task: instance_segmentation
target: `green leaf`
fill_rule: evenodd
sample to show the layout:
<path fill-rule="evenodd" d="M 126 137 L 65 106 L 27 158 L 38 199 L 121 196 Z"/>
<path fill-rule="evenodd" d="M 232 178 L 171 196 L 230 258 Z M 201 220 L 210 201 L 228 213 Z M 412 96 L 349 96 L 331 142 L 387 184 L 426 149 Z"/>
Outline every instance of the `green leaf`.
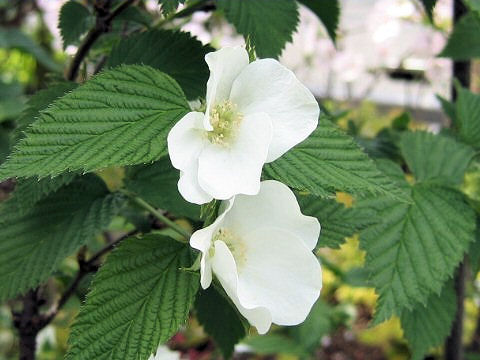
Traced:
<path fill-rule="evenodd" d="M 480 149 L 480 95 L 472 93 L 472 92 L 465 88 L 458 86 L 457 89 L 457 100 L 455 104 L 455 125 L 457 129 L 459 139 L 477 149 Z"/>
<path fill-rule="evenodd" d="M 166 137 L 171 128 L 189 109 L 180 87 L 168 76 L 148 66 L 126 65 L 102 73 L 55 102 L 41 113 L 40 117 L 26 130 L 26 137 L 19 142 L 9 159 L 0 168 L 0 180 L 11 177 L 52 176 L 71 170 L 91 171 L 111 166 L 131 165 L 153 161 L 167 154 Z"/>
<path fill-rule="evenodd" d="M 326 197 L 331 196 L 336 190 L 354 194 L 359 194 L 367 192 L 379 194 L 389 194 L 393 197 L 407 199 L 406 195 L 396 187 L 391 180 L 376 168 L 375 164 L 358 146 L 352 138 L 339 129 L 329 121 L 322 117 L 319 122 L 318 128 L 304 141 L 289 151 L 279 159 L 264 167 L 265 177 L 280 181 L 296 189 L 308 191 L 315 195 Z"/>
<path fill-rule="evenodd" d="M 440 295 L 433 294 L 428 299 L 425 306 L 419 304 L 411 311 L 406 310 L 401 313 L 401 322 L 405 337 L 409 344 L 412 351 L 412 360 L 422 360 L 431 348 L 436 347 L 441 345 L 449 334 L 456 314 L 456 298 L 452 282 L 448 282 L 444 287 Z"/>
<path fill-rule="evenodd" d="M 59 23 L 58 25 L 63 42 L 63 48 L 65 49 L 68 45 L 77 44 L 81 36 L 86 33 L 94 21 L 94 19 L 87 8 L 80 3 L 72 0 L 70 0 L 61 7 L 59 18 Z"/>
<path fill-rule="evenodd" d="M 331 39 L 336 43 L 336 30 L 337 32 L 340 16 L 340 5 L 338 0 L 330 0 L 326 1 L 316 0 L 297 0 L 302 4 L 306 6 L 313 12 L 314 12 L 324 25 Z"/>
<path fill-rule="evenodd" d="M 178 31 L 162 30 L 152 30 L 145 32 L 132 35 L 122 40 L 113 48 L 106 65 L 108 67 L 112 67 L 124 64 L 142 64 L 150 66 L 164 72 L 174 78 L 182 88 L 189 99 L 194 99 L 201 96 L 205 96 L 206 85 L 209 75 L 209 71 L 204 59 L 205 55 L 214 49 L 207 46 L 203 46 L 202 43 L 188 33 Z"/>
<path fill-rule="evenodd" d="M 360 245 L 366 252 L 366 267 L 370 273 L 370 280 L 374 285 L 379 296 L 375 319 L 376 324 L 387 319 L 394 314 L 399 314 L 406 309 L 410 309 L 417 303 L 425 304 L 429 296 L 433 293 L 439 294 L 445 281 L 451 277 L 456 267 L 464 256 L 474 238 L 475 224 L 475 215 L 472 209 L 465 201 L 464 195 L 455 190 L 437 185 L 425 183 L 418 183 L 411 187 L 403 178 L 403 172 L 395 163 L 383 162 L 382 167 L 388 166 L 388 172 L 396 177 L 403 188 L 410 188 L 412 203 L 402 203 L 385 196 L 367 197 L 357 201 L 357 209 L 371 209 L 375 211 L 380 222 L 369 227 L 361 232 Z"/>
<path fill-rule="evenodd" d="M 334 310 L 330 305 L 322 300 L 318 300 L 305 321 L 299 325 L 289 328 L 289 332 L 299 345 L 300 343 L 302 347 L 310 352 L 316 348 L 319 345 L 322 338 L 330 333 L 334 328 L 334 324 L 331 318 Z"/>
<path fill-rule="evenodd" d="M 1 123 L 0 125 L 0 164 L 6 159 L 10 151 L 11 142 L 10 139 L 10 133 L 9 129 L 6 129 Z"/>
<path fill-rule="evenodd" d="M 138 166 L 128 169 L 125 184 L 128 189 L 143 198 L 148 199 L 149 203 L 158 208 L 160 208 L 181 216 L 186 216 L 192 219 L 198 220 L 200 216 L 200 206 L 185 201 L 178 191 L 177 185 L 179 177 L 179 172 L 171 164 L 169 158 L 166 157 L 150 165 Z"/>
<path fill-rule="evenodd" d="M 12 198 L 8 200 L 12 203 L 8 206 L 13 206 L 15 210 L 21 213 L 24 213 L 28 211 L 37 203 L 49 195 L 55 192 L 63 186 L 72 182 L 77 175 L 73 173 L 66 173 L 53 178 L 45 178 L 40 180 L 36 178 L 21 179 L 17 183 Z"/>
<path fill-rule="evenodd" d="M 51 57 L 42 47 L 37 44 L 28 36 L 16 28 L 4 28 L 0 27 L 0 48 L 9 49 L 16 49 L 23 52 L 31 54 L 39 63 L 49 70 L 57 72 L 61 71 L 61 66 L 54 61 Z"/>
<path fill-rule="evenodd" d="M 439 55 L 442 57 L 447 57 L 456 60 L 468 60 L 480 57 L 480 36 L 477 35 L 480 33 L 480 16 L 474 13 L 469 13 L 461 18 L 459 22 L 455 25 L 451 34 L 445 47 Z"/>
<path fill-rule="evenodd" d="M 0 123 L 11 120 L 13 120 L 20 115 L 24 106 L 24 102 L 22 100 L 13 98 L 6 99 L 0 99 Z"/>
<path fill-rule="evenodd" d="M 119 25 L 119 31 L 122 32 L 126 25 L 130 23 L 142 25 L 149 28 L 152 22 L 153 18 L 148 11 L 137 6 L 130 6 L 124 10 L 117 16 L 115 18 L 113 22 L 114 27 Z"/>
<path fill-rule="evenodd" d="M 310 195 L 299 195 L 297 197 L 303 214 L 311 216 L 317 217 L 322 227 L 320 237 L 316 248 L 327 247 L 338 249 L 344 243 L 346 238 L 352 236 L 359 231 L 374 223 L 376 219 L 374 217 L 375 213 L 370 210 L 358 210 L 354 208 L 347 208 L 342 204 L 333 199 L 323 199 Z"/>
<path fill-rule="evenodd" d="M 198 277 L 178 269 L 192 265 L 193 257 L 189 247 L 166 237 L 156 234 L 149 234 L 141 238 L 134 237 L 126 239 L 108 258 L 93 280 L 92 290 L 74 323 L 69 340 L 70 347 L 65 359 L 72 360 L 89 360 L 93 359 L 128 360 L 132 359 L 147 360 L 160 344 L 168 340 L 186 320 L 197 290 L 199 281 Z"/>
<path fill-rule="evenodd" d="M 241 316 L 225 297 L 220 294 L 212 285 L 207 289 L 199 292 L 196 299 L 195 306 L 197 317 L 207 334 L 211 336 L 219 347 L 225 359 L 229 359 L 233 355 L 234 347 L 240 340 L 246 336 L 246 330 L 243 325 Z"/>
<path fill-rule="evenodd" d="M 0 81 L 0 99 L 7 99 L 21 97 L 24 91 L 23 86 L 22 84 L 16 81 L 8 82 L 6 82 Z"/>
<path fill-rule="evenodd" d="M 402 135 L 400 143 L 400 148 L 409 168 L 418 182 L 431 181 L 442 182 L 446 184 L 460 184 L 463 180 L 465 172 L 475 153 L 472 148 L 456 141 L 455 139 L 440 135 L 436 135 L 423 131 L 417 131 L 413 132 L 406 132 Z"/>
<path fill-rule="evenodd" d="M 176 11 L 180 3 L 183 4 L 185 3 L 185 0 L 159 0 L 159 4 L 161 4 L 162 12 L 165 16 L 167 16 Z"/>
<path fill-rule="evenodd" d="M 266 334 L 266 335 L 250 337 L 243 342 L 254 350 L 255 354 L 262 355 L 284 354 L 297 356 L 304 357 L 308 355 L 306 351 L 298 344 L 292 339 L 282 335 L 273 333 Z"/>
<path fill-rule="evenodd" d="M 465 2 L 468 7 L 470 10 L 471 11 L 475 12 L 479 14 L 480 14 L 480 0 L 466 0 Z"/>
<path fill-rule="evenodd" d="M 469 262 L 471 267 L 472 273 L 474 278 L 476 278 L 476 274 L 480 271 L 480 217 L 477 217 L 477 225 L 475 235 L 475 240 L 471 245 L 470 249 L 468 252 Z"/>
<path fill-rule="evenodd" d="M 15 119 L 22 112 L 24 105 L 23 93 L 23 89 L 22 85 L 16 82 L 7 83 L 0 81 L 0 123 Z"/>
<path fill-rule="evenodd" d="M 433 11 L 436 5 L 437 1 L 438 0 L 421 0 L 422 3 L 424 7 L 428 17 L 431 23 L 432 22 L 433 24 Z"/>
<path fill-rule="evenodd" d="M 455 107 L 456 107 L 454 103 L 439 95 L 436 95 L 436 98 L 440 101 L 442 108 L 443 112 L 454 122 L 456 121 L 456 111 Z"/>
<path fill-rule="evenodd" d="M 65 257 L 71 254 L 84 243 L 94 237 L 98 232 L 107 227 L 113 217 L 124 203 L 124 198 L 116 194 L 110 194 L 101 180 L 93 175 L 87 175 L 52 194 L 39 202 L 27 212 L 22 213 L 12 210 L 12 204 L 10 200 L 0 206 L 0 300 L 11 298 L 46 280 Z"/>
<path fill-rule="evenodd" d="M 260 58 L 277 58 L 281 53 L 284 48 L 286 43 L 292 41 L 292 35 L 296 30 L 299 20 L 298 7 L 296 1 L 290 0 L 244 0 L 240 1 L 236 0 L 218 0 L 219 9 L 223 10 L 228 21 L 233 24 L 238 32 L 253 43 L 255 51 Z"/>
<path fill-rule="evenodd" d="M 16 141 L 23 137 L 23 133 L 27 128 L 39 115 L 40 111 L 48 107 L 53 101 L 69 92 L 77 87 L 77 84 L 72 82 L 60 82 L 62 83 L 52 84 L 46 89 L 38 91 L 27 101 L 27 105 L 20 116 L 17 120 L 18 125 L 14 132 L 13 136 Z"/>

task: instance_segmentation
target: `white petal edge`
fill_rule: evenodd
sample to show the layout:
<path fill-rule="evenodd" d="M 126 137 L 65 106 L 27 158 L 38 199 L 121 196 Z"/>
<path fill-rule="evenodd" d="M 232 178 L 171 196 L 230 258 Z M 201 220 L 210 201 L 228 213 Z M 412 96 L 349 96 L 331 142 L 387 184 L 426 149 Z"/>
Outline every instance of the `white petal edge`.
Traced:
<path fill-rule="evenodd" d="M 248 320 L 251 325 L 255 326 L 259 334 L 265 334 L 270 328 L 272 321 L 271 314 L 266 308 L 259 306 L 245 307 L 239 300 L 237 293 L 238 278 L 236 264 L 232 254 L 225 243 L 222 241 L 215 241 L 215 254 L 212 260 L 212 269 L 224 289 L 241 314 Z"/>
<path fill-rule="evenodd" d="M 264 307 L 270 312 L 273 322 L 279 325 L 297 325 L 304 321 L 308 315 L 312 307 L 319 297 L 322 285 L 321 267 L 315 255 L 307 248 L 302 240 L 291 233 L 277 229 L 273 231 L 267 228 L 254 231 L 246 238 L 241 238 L 246 246 L 245 262 L 238 270 L 238 297 L 241 305 L 247 308 Z"/>
<path fill-rule="evenodd" d="M 245 194 L 254 195 L 259 192 L 261 172 L 266 159 L 272 136 L 272 125 L 268 115 L 261 113 L 247 115 L 242 119 L 235 141 L 228 147 L 212 144 L 207 144 L 200 155 L 199 160 L 199 183 L 202 189 L 216 199 L 225 200 L 237 194 Z"/>
<path fill-rule="evenodd" d="M 170 350 L 167 346 L 163 345 L 159 345 L 157 349 L 155 354 L 152 354 L 148 360 L 180 360 L 181 358 L 181 353 L 179 352 Z"/>
<path fill-rule="evenodd" d="M 229 99 L 233 82 L 240 73 L 249 63 L 248 52 L 242 47 L 238 46 L 236 47 L 225 47 L 217 51 L 206 54 L 205 59 L 210 70 L 210 76 L 207 83 L 206 110 L 204 121 L 204 128 L 209 131 L 213 130 L 209 120 L 210 111 L 213 106 L 218 103 Z"/>
<path fill-rule="evenodd" d="M 206 142 L 205 130 L 203 128 L 203 124 L 204 114 L 200 112 L 189 112 L 176 123 L 170 131 L 167 137 L 168 152 L 173 166 L 180 170 L 185 170 L 189 168 L 196 158 L 197 159 Z"/>
<path fill-rule="evenodd" d="M 196 161 L 192 162 L 191 168 L 186 171 L 180 171 L 180 177 L 177 185 L 179 192 L 185 200 L 189 202 L 194 204 L 201 205 L 210 202 L 214 198 L 204 191 L 200 186 L 198 180 L 198 159 L 193 159 Z"/>
<path fill-rule="evenodd" d="M 273 228 L 277 228 L 294 234 L 303 240 L 309 250 L 313 250 L 317 244 L 320 234 L 321 227 L 317 218 L 308 216 L 302 214 L 297 200 L 294 194 L 289 187 L 280 182 L 273 180 L 262 181 L 259 193 L 255 196 L 250 196 L 240 195 L 236 196 L 235 206 L 230 211 L 225 220 L 226 226 L 233 229 L 240 237 L 245 236 L 254 229 Z"/>
<path fill-rule="evenodd" d="M 210 254 L 210 250 L 213 245 L 212 240 L 214 234 L 222 225 L 226 215 L 231 209 L 234 203 L 234 199 L 233 198 L 222 203 L 223 210 L 220 213 L 216 220 L 208 226 L 202 229 L 195 231 L 190 238 L 190 246 L 195 249 L 199 250 L 201 253 L 200 272 L 201 276 L 201 285 L 204 290 L 210 286 L 212 279 L 212 272 Z"/>
<path fill-rule="evenodd" d="M 180 170 L 180 178 L 178 182 L 178 188 L 180 193 L 187 201 L 197 204 L 203 204 L 212 200 L 212 197 L 201 188 L 198 181 L 198 159 L 206 141 L 205 131 L 203 125 L 204 114 L 200 112 L 190 112 L 183 117 L 170 131 L 167 138 L 168 149 L 171 162 L 174 167 Z"/>
<path fill-rule="evenodd" d="M 307 138 L 317 127 L 320 110 L 317 102 L 312 94 L 296 77 L 291 71 L 273 59 L 262 59 L 253 62 L 244 68 L 235 80 L 231 89 L 230 100 L 237 105 L 239 111 L 245 115 L 253 113 L 264 112 L 270 116 L 273 126 L 273 137 L 266 162 L 274 161 L 290 149 Z"/>

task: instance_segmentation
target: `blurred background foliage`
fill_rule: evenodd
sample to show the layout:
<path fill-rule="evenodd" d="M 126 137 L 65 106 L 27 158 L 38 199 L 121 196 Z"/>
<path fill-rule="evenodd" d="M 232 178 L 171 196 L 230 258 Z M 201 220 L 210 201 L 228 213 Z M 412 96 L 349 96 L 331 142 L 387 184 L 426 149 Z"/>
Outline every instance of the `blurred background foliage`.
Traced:
<path fill-rule="evenodd" d="M 325 110 L 332 114 L 340 126 L 357 138 L 366 151 L 378 155 L 384 151 L 394 157 L 396 137 L 402 130 L 416 128 L 438 131 L 449 120 L 442 114 L 439 102 L 430 100 L 437 94 L 449 97 L 450 61 L 434 56 L 443 46 L 451 24 L 451 1 L 439 1 L 434 12 L 434 26 L 416 0 L 377 0 L 355 5 L 352 1 L 343 1 L 336 49 L 323 26 L 303 7 L 301 11 L 301 22 L 293 41 L 284 52 L 281 61 L 295 70 L 320 99 Z M 322 260 L 324 286 L 321 298 L 304 324 L 290 328 L 275 327 L 266 337 L 251 336 L 235 349 L 237 358 L 294 360 L 312 357 L 322 359 L 392 359 L 397 360 L 409 358 L 408 346 L 403 338 L 399 320 L 394 318 L 374 328 L 369 325 L 376 300 L 376 296 L 361 268 L 364 260 L 357 236 L 352 236 L 338 249 L 322 249 L 318 251 Z M 56 22 L 63 0 L 0 0 L 0 163 L 4 160 L 10 148 L 10 134 L 30 95 L 62 75 L 62 66 L 75 51 L 78 44 L 75 40 L 63 51 Z M 65 353 L 68 328 L 86 295 L 91 277 L 86 277 L 77 291 L 52 324 L 38 335 L 38 360 L 62 359 Z M 181 19 L 173 26 L 191 32 L 201 40 L 218 46 L 234 44 L 242 41 L 230 26 L 218 17 L 201 12 L 190 18 Z M 127 14 L 114 25 L 116 30 L 97 43 L 89 56 L 95 58 L 109 51 L 127 27 L 161 22 L 163 17 L 156 1 L 141 1 L 137 10 Z M 188 326 L 169 342 L 171 348 L 192 359 L 209 359 L 220 355 L 192 313 Z M 369 13 L 370 28 L 363 31 L 363 46 L 372 39 L 376 44 L 376 56 L 386 60 L 372 63 L 369 56 L 349 47 L 352 43 L 352 12 L 356 6 Z M 0 360 L 18 359 L 18 341 L 8 303 L 0 307 Z M 471 343 L 479 318 L 480 282 L 469 282 L 466 304 L 465 343 Z M 64 290 L 79 268 L 75 257 L 69 257 L 47 286 Z M 472 167 L 466 175 L 463 188 L 470 197 L 480 201 L 480 167 Z M 118 217 L 111 225 L 110 233 L 127 231 L 145 219 Z M 121 169 L 108 169 L 100 174 L 111 188 L 118 188 L 123 178 Z M 424 40 L 422 52 L 414 37 L 402 38 L 413 25 L 413 34 Z M 350 207 L 353 200 L 348 194 L 339 193 L 336 200 Z M 88 246 L 93 251 L 101 247 L 105 239 L 101 236 Z M 480 87 L 479 65 L 475 64 L 473 83 Z M 380 97 L 393 89 L 402 89 L 397 97 Z M 404 42 L 417 45 L 417 49 L 398 50 Z M 8 184 L 1 184 L 0 198 L 5 197 L 1 192 L 8 190 Z M 370 86 L 359 89 L 358 83 L 370 82 Z M 478 355 L 470 354 L 468 359 L 480 359 Z M 184 226 L 190 226 L 187 220 L 179 220 Z M 417 92 L 418 97 L 401 95 Z M 85 0 L 84 4 L 91 7 L 91 1 Z"/>

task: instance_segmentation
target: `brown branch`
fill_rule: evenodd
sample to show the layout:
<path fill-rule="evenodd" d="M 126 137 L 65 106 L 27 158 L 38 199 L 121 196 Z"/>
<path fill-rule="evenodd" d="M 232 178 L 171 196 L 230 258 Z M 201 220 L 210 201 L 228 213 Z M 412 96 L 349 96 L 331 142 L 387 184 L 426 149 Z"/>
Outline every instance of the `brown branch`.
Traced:
<path fill-rule="evenodd" d="M 464 314 L 465 285 L 466 275 L 466 268 L 465 257 L 457 270 L 455 277 L 455 289 L 457 304 L 456 315 L 452 327 L 451 332 L 445 343 L 445 360 L 464 360 L 464 351 L 462 341 L 463 336 Z M 469 88 L 471 81 L 471 63 L 468 61 L 453 61 L 453 77 L 457 79 L 463 87 Z M 454 28 L 458 21 L 466 14 L 467 9 L 462 0 L 454 0 L 453 5 L 453 18 Z M 457 95 L 455 87 L 452 83 L 452 97 L 454 101 Z"/>
<path fill-rule="evenodd" d="M 464 351 L 462 342 L 463 334 L 464 312 L 465 285 L 466 267 L 465 262 L 462 262 L 457 270 L 455 278 L 455 290 L 457 301 L 456 315 L 452 327 L 451 332 L 445 343 L 445 360 L 463 360 L 463 355 Z"/>
<path fill-rule="evenodd" d="M 41 330 L 51 323 L 60 310 L 75 293 L 78 286 L 84 277 L 88 274 L 97 271 L 100 265 L 100 259 L 114 248 L 123 240 L 137 233 L 137 230 L 133 230 L 125 235 L 113 241 L 97 252 L 86 262 L 85 257 L 86 247 L 82 248 L 78 254 L 79 270 L 73 281 L 61 297 L 54 310 L 46 314 L 41 312 L 41 306 L 45 304 L 45 300 L 40 294 L 40 288 L 29 290 L 21 299 L 23 307 L 19 313 L 12 310 L 13 319 L 13 323 L 19 334 L 20 342 L 19 346 L 20 354 L 20 360 L 35 360 L 36 342 L 36 337 Z"/>
<path fill-rule="evenodd" d="M 12 312 L 13 316 L 13 323 L 19 334 L 19 342 L 20 360 L 35 360 L 36 342 L 36 337 L 41 328 L 39 325 L 39 313 L 43 300 L 38 297 L 38 289 L 32 289 L 22 297 L 22 302 L 23 306 L 22 311 L 18 313 Z"/>
<path fill-rule="evenodd" d="M 93 255 L 87 263 L 88 266 L 95 264 L 102 256 L 106 254 L 112 250 L 121 242 L 127 238 L 136 235 L 139 231 L 135 229 L 124 235 L 118 239 L 111 242 L 103 248 Z"/>
<path fill-rule="evenodd" d="M 212 1 L 204 0 L 190 7 L 187 7 L 180 11 L 173 16 L 176 18 L 181 18 L 189 16 L 196 12 L 200 11 L 203 12 L 208 12 L 216 10 L 217 7 L 214 1 Z"/>
<path fill-rule="evenodd" d="M 478 316 L 476 324 L 474 333 L 470 344 L 468 348 L 469 351 L 472 352 L 476 353 L 480 352 L 480 316 Z"/>
<path fill-rule="evenodd" d="M 79 47 L 77 52 L 73 59 L 67 72 L 66 77 L 69 81 L 74 81 L 77 77 L 80 66 L 83 60 L 87 55 L 92 46 L 101 35 L 109 31 L 112 21 L 127 8 L 137 0 L 126 0 L 112 12 L 109 11 L 110 0 L 104 0 L 101 5 L 97 5 L 95 6 L 97 14 L 95 27 L 89 31 L 85 38 Z"/>
<path fill-rule="evenodd" d="M 53 320 L 60 310 L 68 301 L 70 297 L 74 295 L 77 288 L 80 283 L 85 276 L 90 273 L 95 272 L 100 268 L 99 260 L 105 255 L 112 250 L 121 242 L 127 238 L 138 233 L 136 229 L 110 243 L 96 253 L 87 261 L 85 261 L 85 251 L 80 251 L 78 255 L 79 270 L 73 281 L 61 297 L 53 311 L 49 314 L 44 316 L 39 324 L 42 329 Z"/>

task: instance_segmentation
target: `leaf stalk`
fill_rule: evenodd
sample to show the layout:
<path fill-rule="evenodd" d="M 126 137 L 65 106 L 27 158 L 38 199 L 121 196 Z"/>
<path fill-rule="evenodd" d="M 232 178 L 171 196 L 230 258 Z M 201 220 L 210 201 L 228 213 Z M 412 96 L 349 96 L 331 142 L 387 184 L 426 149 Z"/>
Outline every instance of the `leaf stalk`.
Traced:
<path fill-rule="evenodd" d="M 184 242 L 188 242 L 188 240 L 191 236 L 191 233 L 164 215 L 143 199 L 135 194 L 127 190 L 122 189 L 120 192 L 126 195 L 131 201 L 137 205 L 150 213 L 162 222 L 180 235 L 185 238 Z"/>

